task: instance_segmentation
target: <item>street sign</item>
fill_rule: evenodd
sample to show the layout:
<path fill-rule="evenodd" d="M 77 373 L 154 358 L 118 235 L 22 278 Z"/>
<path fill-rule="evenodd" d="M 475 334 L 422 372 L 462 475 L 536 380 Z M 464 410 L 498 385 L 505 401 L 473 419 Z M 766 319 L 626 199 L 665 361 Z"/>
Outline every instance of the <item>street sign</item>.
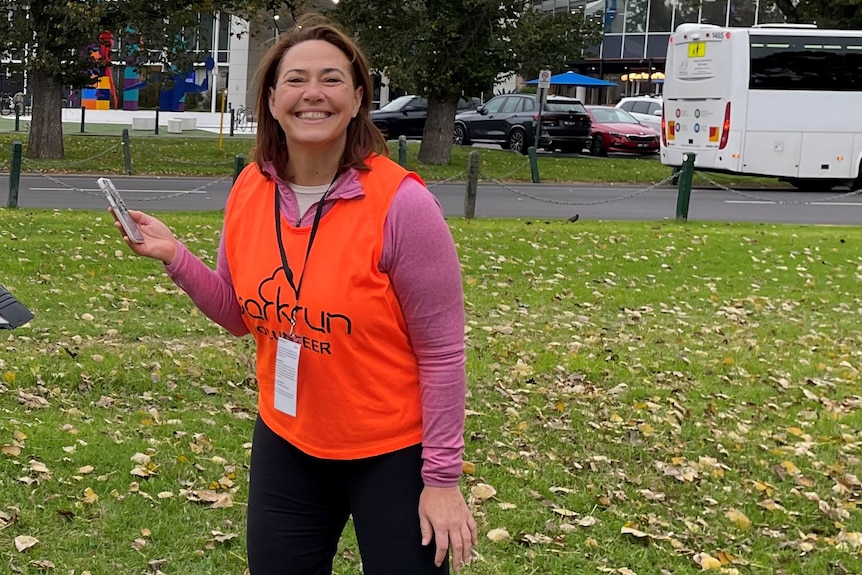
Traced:
<path fill-rule="evenodd" d="M 546 69 L 544 69 L 539 72 L 538 84 L 538 88 L 543 88 L 547 89 L 550 87 L 551 71 Z"/>

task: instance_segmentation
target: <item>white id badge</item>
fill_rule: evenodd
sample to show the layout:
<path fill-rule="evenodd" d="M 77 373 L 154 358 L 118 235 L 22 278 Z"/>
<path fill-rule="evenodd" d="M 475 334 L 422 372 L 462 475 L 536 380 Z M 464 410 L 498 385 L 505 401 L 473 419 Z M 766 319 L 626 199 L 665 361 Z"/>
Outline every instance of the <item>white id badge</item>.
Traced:
<path fill-rule="evenodd" d="M 301 346 L 295 341 L 284 338 L 278 338 L 275 371 L 274 408 L 290 416 L 296 416 L 296 404 L 298 364 Z"/>

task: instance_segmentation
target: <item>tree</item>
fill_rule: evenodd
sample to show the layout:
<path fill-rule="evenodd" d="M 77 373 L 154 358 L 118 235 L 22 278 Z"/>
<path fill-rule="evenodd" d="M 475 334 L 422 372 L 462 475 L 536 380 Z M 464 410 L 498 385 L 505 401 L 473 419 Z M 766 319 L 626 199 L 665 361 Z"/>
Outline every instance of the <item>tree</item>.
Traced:
<path fill-rule="evenodd" d="M 791 23 L 815 23 L 822 28 L 855 29 L 862 29 L 862 0 L 776 0 L 777 7 Z"/>
<path fill-rule="evenodd" d="M 540 70 L 544 68 L 550 69 L 555 73 L 563 71 L 567 62 L 583 59 L 582 51 L 585 46 L 599 43 L 602 37 L 600 21 L 585 21 L 583 14 L 567 12 L 553 15 L 536 10 L 527 10 L 518 20 L 516 29 L 510 35 L 512 49 L 517 59 L 517 65 L 515 69 L 519 76 L 529 79 L 536 78 Z"/>
<path fill-rule="evenodd" d="M 0 36 L 4 41 L 8 56 L 21 60 L 28 77 L 33 109 L 27 154 L 31 158 L 59 159 L 64 157 L 61 114 L 63 91 L 68 87 L 80 87 L 91 85 L 94 77 L 99 75 L 106 63 L 93 56 L 101 31 L 110 31 L 116 34 L 132 31 L 144 39 L 147 59 L 153 62 L 160 62 L 168 69 L 186 70 L 194 57 L 187 48 L 188 41 L 199 27 L 199 14 L 211 14 L 219 11 L 248 17 L 262 10 L 273 12 L 286 9 L 291 15 L 305 3 L 301 0 L 286 2 L 271 0 L 202 0 L 181 3 L 143 0 L 102 1 L 98 0 L 0 0 L 0 14 L 7 14 L 9 18 L 0 18 Z"/>
<path fill-rule="evenodd" d="M 533 72 L 546 65 L 564 62 L 566 57 L 579 53 L 584 44 L 587 25 L 584 19 L 561 14 L 559 21 L 552 14 L 534 13 L 532 3 L 526 0 L 414 0 L 399 2 L 389 0 L 341 0 L 332 13 L 333 17 L 355 33 L 375 69 L 384 70 L 392 83 L 428 99 L 428 113 L 419 154 L 419 160 L 430 165 L 449 163 L 457 102 L 462 95 L 470 96 L 490 90 L 501 73 Z"/>

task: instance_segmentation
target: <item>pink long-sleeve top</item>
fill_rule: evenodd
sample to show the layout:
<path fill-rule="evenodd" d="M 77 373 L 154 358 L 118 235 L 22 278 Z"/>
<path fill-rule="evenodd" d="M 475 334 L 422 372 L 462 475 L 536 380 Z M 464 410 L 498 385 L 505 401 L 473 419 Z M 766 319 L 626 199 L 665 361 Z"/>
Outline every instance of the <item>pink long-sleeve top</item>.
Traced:
<path fill-rule="evenodd" d="M 447 487 L 457 485 L 462 466 L 466 382 L 464 332 L 464 304 L 460 265 L 452 237 L 438 201 L 426 187 L 411 178 L 405 178 L 393 198 L 385 223 L 384 244 L 378 268 L 389 276 L 402 309 L 419 367 L 423 431 L 423 480 L 426 486 Z M 216 269 L 212 270 L 180 242 L 175 260 L 165 267 L 169 277 L 188 294 L 197 307 L 209 318 L 236 336 L 247 335 L 248 330 L 241 317 L 225 252 L 225 233 L 222 229 Z M 312 205 L 300 218 L 295 194 L 269 164 L 263 170 L 272 177 L 280 195 L 281 210 L 286 220 L 310 227 L 317 205 Z M 350 201 L 365 196 L 356 171 L 352 168 L 340 176 L 324 203 L 324 214 L 338 201 Z"/>

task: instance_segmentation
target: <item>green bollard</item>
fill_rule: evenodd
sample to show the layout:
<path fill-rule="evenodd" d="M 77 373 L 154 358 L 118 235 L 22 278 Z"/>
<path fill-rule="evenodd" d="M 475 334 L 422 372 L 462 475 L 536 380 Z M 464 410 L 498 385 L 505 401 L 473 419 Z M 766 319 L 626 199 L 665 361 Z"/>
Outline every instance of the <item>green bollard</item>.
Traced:
<path fill-rule="evenodd" d="M 480 153 L 475 150 L 470 152 L 468 157 L 467 182 L 465 197 L 465 218 L 469 220 L 475 218 L 475 208 L 478 184 L 478 179 L 480 164 Z"/>
<path fill-rule="evenodd" d="M 122 136 L 124 155 L 125 173 L 129 176 L 132 172 L 130 144 L 129 130 L 125 127 L 122 132 Z"/>
<path fill-rule="evenodd" d="M 679 178 L 678 198 L 676 212 L 676 220 L 680 222 L 687 222 L 689 207 L 696 154 L 692 153 L 686 153 L 683 157 L 683 163 L 680 171 Z"/>
<path fill-rule="evenodd" d="M 400 135 L 398 139 L 398 164 L 402 167 L 406 168 L 407 160 L 407 141 L 405 135 Z"/>
<path fill-rule="evenodd" d="M 244 168 L 245 164 L 245 160 L 243 155 L 236 155 L 234 165 L 234 174 L 233 181 L 234 183 Z"/>
<path fill-rule="evenodd" d="M 528 152 L 530 164 L 532 180 L 533 183 L 540 183 L 539 173 L 537 159 L 537 152 L 536 147 L 532 146 L 528 148 Z"/>
<path fill-rule="evenodd" d="M 8 208 L 17 208 L 20 182 L 20 176 L 22 160 L 22 143 L 19 141 L 14 141 L 13 146 L 11 163 L 9 175 L 9 195 L 7 205 Z"/>

